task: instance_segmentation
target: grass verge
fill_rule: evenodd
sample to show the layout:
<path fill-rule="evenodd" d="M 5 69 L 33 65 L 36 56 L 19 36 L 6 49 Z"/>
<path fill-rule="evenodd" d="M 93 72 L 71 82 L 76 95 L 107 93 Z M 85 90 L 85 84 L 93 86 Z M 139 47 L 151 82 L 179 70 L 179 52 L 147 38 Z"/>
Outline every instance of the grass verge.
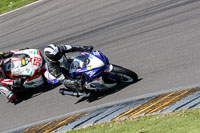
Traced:
<path fill-rule="evenodd" d="M 135 118 L 124 120 L 120 120 L 109 123 L 105 123 L 94 126 L 87 127 L 87 128 L 69 131 L 66 133 L 200 133 L 200 109 L 194 109 L 190 110 L 184 110 L 177 112 L 173 112 L 161 114 L 152 115 L 148 116 L 137 117 Z"/>
<path fill-rule="evenodd" d="M 0 14 L 2 14 L 15 9 L 31 3 L 39 0 L 0 0 Z"/>

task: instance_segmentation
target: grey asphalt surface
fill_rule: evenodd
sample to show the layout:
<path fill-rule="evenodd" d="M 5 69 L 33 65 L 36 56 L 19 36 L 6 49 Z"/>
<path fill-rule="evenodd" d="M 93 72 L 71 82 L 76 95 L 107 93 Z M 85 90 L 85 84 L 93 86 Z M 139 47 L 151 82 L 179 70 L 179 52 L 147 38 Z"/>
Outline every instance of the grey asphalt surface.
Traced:
<path fill-rule="evenodd" d="M 6 97 L 0 96 L 0 132 L 6 131 L 12 129 L 38 121 L 64 114 L 86 108 L 140 95 L 173 88 L 199 83 L 200 79 L 200 14 L 200 0 L 108 0 L 56 0 L 44 0 L 36 4 L 0 17 L 0 50 L 3 51 L 25 47 L 36 48 L 42 50 L 46 44 L 50 43 L 63 44 L 72 44 L 93 45 L 95 49 L 100 50 L 109 58 L 111 63 L 120 65 L 130 69 L 136 72 L 142 80 L 136 83 L 126 87 L 120 90 L 92 101 L 84 101 L 77 103 L 79 99 L 75 97 L 66 96 L 62 96 L 58 93 L 58 89 L 63 86 L 52 89 L 44 88 L 47 92 L 38 93 L 31 98 L 27 99 L 16 105 L 7 102 Z"/>

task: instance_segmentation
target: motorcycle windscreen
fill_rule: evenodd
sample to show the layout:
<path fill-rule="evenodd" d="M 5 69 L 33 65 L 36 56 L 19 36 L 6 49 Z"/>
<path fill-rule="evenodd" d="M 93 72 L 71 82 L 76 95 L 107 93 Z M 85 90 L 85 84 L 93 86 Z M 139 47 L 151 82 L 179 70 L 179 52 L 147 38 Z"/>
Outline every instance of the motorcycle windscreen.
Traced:
<path fill-rule="evenodd" d="M 83 55 L 80 55 L 76 57 L 72 62 L 70 66 L 69 73 L 72 78 L 79 78 L 79 76 L 81 76 L 79 72 L 79 70 L 85 71 L 84 70 L 85 67 L 86 69 L 86 65 L 89 64 L 89 60 L 90 61 L 87 57 Z"/>
<path fill-rule="evenodd" d="M 31 76 L 34 74 L 34 69 L 31 63 L 30 64 L 30 59 L 28 55 L 14 55 L 11 59 L 11 74 L 14 76 L 18 76 L 22 75 Z"/>

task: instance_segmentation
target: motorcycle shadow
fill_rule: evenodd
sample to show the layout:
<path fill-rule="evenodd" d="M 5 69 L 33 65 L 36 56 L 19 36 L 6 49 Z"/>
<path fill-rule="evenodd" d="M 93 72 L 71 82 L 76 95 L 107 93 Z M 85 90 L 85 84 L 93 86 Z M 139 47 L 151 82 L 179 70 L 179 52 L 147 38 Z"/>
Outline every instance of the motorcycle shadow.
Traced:
<path fill-rule="evenodd" d="M 16 105 L 22 102 L 38 96 L 42 94 L 43 93 L 50 91 L 54 89 L 60 85 L 62 84 L 60 84 L 54 85 L 46 83 L 45 84 L 39 87 L 34 89 L 30 89 L 26 91 L 22 92 L 18 92 L 17 95 L 17 97 L 20 97 L 13 103 Z"/>
<path fill-rule="evenodd" d="M 90 103 L 95 101 L 98 100 L 99 100 L 107 96 L 117 92 L 125 88 L 130 85 L 134 84 L 140 81 L 141 80 L 143 79 L 141 78 L 139 79 L 137 79 L 139 80 L 135 82 L 130 84 L 131 83 L 121 83 L 119 84 L 115 87 L 111 88 L 107 90 L 96 92 L 92 92 L 89 97 L 83 97 L 76 102 L 75 104 L 77 104 L 85 101 Z"/>

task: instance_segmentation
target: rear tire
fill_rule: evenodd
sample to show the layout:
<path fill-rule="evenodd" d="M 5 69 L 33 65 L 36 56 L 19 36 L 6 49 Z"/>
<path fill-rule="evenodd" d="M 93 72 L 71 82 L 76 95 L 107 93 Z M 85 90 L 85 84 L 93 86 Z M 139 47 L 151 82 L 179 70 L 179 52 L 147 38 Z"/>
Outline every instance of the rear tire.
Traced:
<path fill-rule="evenodd" d="M 113 70 L 111 72 L 112 74 L 116 74 L 114 75 L 120 78 L 119 82 L 133 83 L 137 81 L 138 81 L 138 75 L 134 72 L 128 69 L 121 67 L 122 66 L 113 65 Z"/>

